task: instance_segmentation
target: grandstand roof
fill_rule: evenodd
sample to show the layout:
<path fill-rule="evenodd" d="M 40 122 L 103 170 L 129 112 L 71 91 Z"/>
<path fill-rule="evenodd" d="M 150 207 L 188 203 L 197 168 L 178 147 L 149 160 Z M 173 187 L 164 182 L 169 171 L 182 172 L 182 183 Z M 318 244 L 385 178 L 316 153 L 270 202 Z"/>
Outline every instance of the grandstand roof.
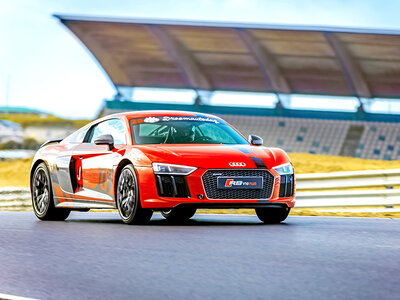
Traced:
<path fill-rule="evenodd" d="M 95 18 L 78 16 L 56 16 L 80 39 L 98 61 L 116 87 L 144 87 L 189 88 L 204 90 L 234 90 L 272 92 L 287 94 L 296 93 L 385 98 L 400 97 L 400 31 L 393 31 L 339 28 L 332 28 L 251 24 L 238 24 L 157 20 Z"/>

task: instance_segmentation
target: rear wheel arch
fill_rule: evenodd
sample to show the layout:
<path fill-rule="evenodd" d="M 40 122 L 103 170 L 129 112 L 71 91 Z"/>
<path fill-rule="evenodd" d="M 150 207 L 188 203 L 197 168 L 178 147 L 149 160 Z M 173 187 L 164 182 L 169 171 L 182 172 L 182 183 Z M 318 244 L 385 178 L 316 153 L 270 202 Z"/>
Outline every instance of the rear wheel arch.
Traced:
<path fill-rule="evenodd" d="M 30 184 L 31 191 L 32 205 L 34 212 L 37 217 L 42 220 L 59 220 L 57 221 L 65 220 L 69 215 L 72 209 L 66 208 L 57 208 L 55 205 L 50 173 L 47 163 L 43 160 L 39 160 L 34 164 L 32 168 L 33 172 L 31 175 Z"/>
<path fill-rule="evenodd" d="M 53 187 L 53 185 L 51 181 L 51 178 L 49 166 L 47 162 L 48 161 L 46 161 L 42 159 L 38 159 L 32 166 L 30 173 L 30 186 L 32 190 L 32 185 L 33 175 L 34 175 L 36 170 L 40 164 L 44 163 L 45 164 L 47 169 L 49 173 L 50 180 L 50 184 L 53 192 L 54 192 Z M 55 203 L 54 200 L 54 196 L 52 199 L 53 203 Z"/>
<path fill-rule="evenodd" d="M 35 172 L 36 168 L 42 163 L 45 163 L 48 169 L 48 165 L 47 162 L 41 159 L 39 159 L 32 165 L 30 173 L 30 182 L 32 182 L 32 177 Z"/>

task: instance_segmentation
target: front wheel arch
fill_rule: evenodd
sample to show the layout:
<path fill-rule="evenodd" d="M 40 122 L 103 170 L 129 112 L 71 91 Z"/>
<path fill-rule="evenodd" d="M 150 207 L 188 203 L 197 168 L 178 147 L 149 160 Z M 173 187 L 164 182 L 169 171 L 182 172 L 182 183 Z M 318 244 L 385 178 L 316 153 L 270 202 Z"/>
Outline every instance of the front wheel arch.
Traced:
<path fill-rule="evenodd" d="M 146 209 L 142 208 L 140 195 L 139 190 L 139 186 L 136 171 L 132 163 L 127 163 L 121 170 L 116 178 L 116 182 L 115 201 L 116 207 L 124 223 L 129 224 L 144 224 L 148 222 L 153 214 L 152 209 Z M 130 191 L 135 191 L 135 198 L 132 202 L 127 198 L 133 196 L 129 196 Z M 122 202 L 120 197 L 124 197 L 122 199 L 129 200 L 126 202 Z M 132 190 L 132 181 L 135 185 L 135 189 Z M 134 203 L 134 206 L 128 204 L 126 208 L 126 203 L 130 203 Z M 132 176 L 131 180 L 129 180 L 130 172 Z M 120 176 L 123 179 L 120 182 Z M 124 175 L 125 170 L 128 172 Z"/>
<path fill-rule="evenodd" d="M 130 164 L 134 167 L 133 168 L 135 171 L 136 173 L 136 170 L 133 163 L 128 159 L 124 158 L 126 159 L 121 160 L 118 165 L 113 179 L 114 185 L 113 183 L 114 199 L 116 205 L 116 202 L 118 182 L 119 177 L 124 167 Z M 137 173 L 136 176 L 137 178 Z"/>

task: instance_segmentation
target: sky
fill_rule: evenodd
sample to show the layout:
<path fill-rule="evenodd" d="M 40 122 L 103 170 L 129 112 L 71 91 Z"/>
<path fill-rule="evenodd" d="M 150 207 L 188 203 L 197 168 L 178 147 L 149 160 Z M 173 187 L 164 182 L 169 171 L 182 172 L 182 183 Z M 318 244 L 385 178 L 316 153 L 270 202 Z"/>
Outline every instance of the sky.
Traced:
<path fill-rule="evenodd" d="M 38 109 L 52 113 L 58 116 L 70 118 L 95 118 L 104 99 L 112 99 L 115 91 L 106 76 L 79 41 L 51 15 L 56 14 L 70 14 L 94 16 L 142 18 L 155 18 L 191 20 L 278 24 L 309 25 L 387 29 L 400 29 L 400 19 L 398 15 L 400 8 L 400 0 L 249 0 L 162 0 L 143 1 L 131 0 L 127 1 L 81 0 L 0 0 L 0 106 L 24 106 Z"/>

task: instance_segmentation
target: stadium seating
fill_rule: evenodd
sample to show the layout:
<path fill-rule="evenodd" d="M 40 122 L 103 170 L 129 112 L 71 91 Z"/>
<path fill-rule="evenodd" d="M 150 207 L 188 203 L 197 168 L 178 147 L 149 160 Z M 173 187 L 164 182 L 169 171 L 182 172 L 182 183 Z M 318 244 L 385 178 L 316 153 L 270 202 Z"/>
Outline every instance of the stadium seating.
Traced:
<path fill-rule="evenodd" d="M 392 160 L 400 159 L 400 123 L 394 123 L 327 120 L 274 117 L 245 116 L 240 115 L 219 115 L 239 130 L 246 135 L 253 134 L 258 135 L 264 139 L 264 145 L 274 147 L 278 147 L 290 152 L 299 152 L 320 154 L 353 156 L 362 158 Z"/>
<path fill-rule="evenodd" d="M 266 146 L 282 148 L 288 152 L 296 152 L 335 155 L 386 160 L 400 160 L 400 115 L 369 115 L 368 118 L 374 117 L 376 119 L 365 121 L 354 119 L 358 116 L 349 113 L 345 116 L 339 115 L 338 119 L 332 118 L 332 113 L 325 111 L 309 113 L 312 111 L 295 111 L 303 117 L 273 116 L 256 116 L 257 113 L 269 113 L 246 109 L 234 110 L 230 107 L 222 108 L 224 112 L 204 109 L 209 107 L 196 107 L 195 111 L 203 112 L 218 115 L 235 127 L 247 137 L 250 133 L 262 137 Z M 164 105 L 114 100 L 107 100 L 100 113 L 101 116 L 122 111 L 139 110 L 157 110 L 161 109 L 184 110 L 190 110 L 194 107 L 187 105 Z"/>

